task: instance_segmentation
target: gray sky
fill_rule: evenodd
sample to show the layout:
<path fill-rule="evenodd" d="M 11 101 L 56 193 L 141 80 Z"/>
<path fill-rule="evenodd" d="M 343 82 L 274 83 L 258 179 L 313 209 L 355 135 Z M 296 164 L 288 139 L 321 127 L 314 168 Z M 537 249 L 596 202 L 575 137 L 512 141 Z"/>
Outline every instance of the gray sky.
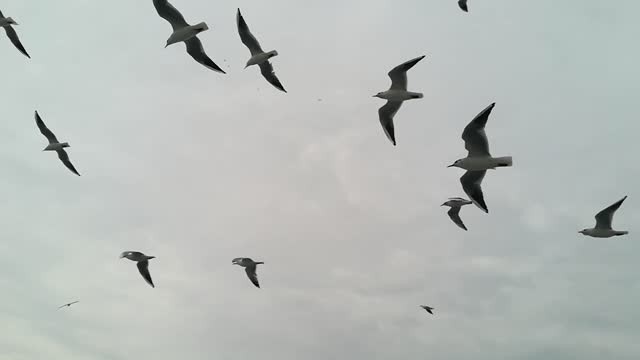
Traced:
<path fill-rule="evenodd" d="M 208 53 L 229 75 L 216 74 L 191 60 L 181 44 L 163 48 L 172 28 L 156 14 L 151 1 L 7 0 L 1 10 L 20 24 L 16 29 L 33 60 L 23 57 L 4 36 L 0 36 L 3 118 L 0 134 L 3 200 L 0 251 L 0 359 L 228 359 L 407 359 L 566 360 L 637 359 L 640 354 L 638 243 L 633 225 L 640 222 L 639 154 L 639 53 L 638 1 L 469 0 L 470 14 L 461 13 L 454 0 L 388 0 L 346 1 L 253 0 L 239 1 L 171 0 L 189 22 L 207 21 L 210 30 L 199 35 Z M 466 154 L 460 135 L 465 125 L 492 101 L 498 102 L 486 127 L 494 156 L 513 155 L 515 167 L 489 172 L 483 184 L 490 215 L 470 206 L 461 211 L 469 232 L 459 231 L 439 205 L 448 197 L 464 195 L 458 180 L 463 171 L 444 167 Z M 388 70 L 423 53 L 428 56 L 409 73 L 409 90 L 424 92 L 424 99 L 407 102 L 396 116 L 397 148 L 389 144 L 378 122 L 377 110 L 384 102 L 371 96 L 389 87 Z M 237 6 L 266 50 L 279 50 L 272 64 L 289 94 L 273 89 L 254 68 L 242 70 L 249 54 L 237 35 L 235 16 Z M 576 231 L 594 225 L 593 214 L 627 194 L 613 225 L 631 234 L 606 241 L 584 237 Z M 61 140 L 70 142 L 69 155 L 83 177 L 73 176 L 46 147 L 32 117 L 35 109 Z M 149 266 L 157 288 L 147 287 L 132 261 L 117 259 L 123 250 L 138 250 L 157 257 Z M 232 259 L 242 255 L 266 262 L 258 271 L 263 289 L 255 289 Z M 417 307 L 422 303 L 434 306 L 437 315 L 430 316 Z M 77 299 L 82 302 L 69 309 L 55 311 L 58 305 Z"/>

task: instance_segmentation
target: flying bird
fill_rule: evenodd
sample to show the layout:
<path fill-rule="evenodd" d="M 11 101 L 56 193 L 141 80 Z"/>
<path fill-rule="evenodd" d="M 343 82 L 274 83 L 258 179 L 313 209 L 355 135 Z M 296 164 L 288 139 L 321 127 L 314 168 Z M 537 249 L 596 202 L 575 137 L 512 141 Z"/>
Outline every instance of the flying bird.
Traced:
<path fill-rule="evenodd" d="M 179 11 L 171 4 L 166 0 L 152 0 L 159 16 L 168 21 L 173 28 L 173 32 L 166 42 L 165 48 L 170 45 L 180 42 L 185 42 L 187 52 L 195 60 L 199 63 L 212 70 L 225 73 L 222 69 L 209 58 L 205 52 L 201 42 L 196 35 L 208 29 L 206 22 L 201 22 L 195 25 L 189 25 Z"/>
<path fill-rule="evenodd" d="M 257 275 L 256 270 L 258 264 L 264 264 L 264 262 L 256 262 L 249 258 L 236 258 L 232 260 L 232 264 L 238 265 L 244 267 L 246 273 L 250 280 L 256 287 L 260 288 Z"/>
<path fill-rule="evenodd" d="M 628 197 L 626 196 L 618 201 L 601 211 L 595 216 L 596 224 L 594 228 L 584 229 L 578 232 L 584 235 L 599 238 L 608 238 L 614 236 L 626 235 L 629 231 L 618 231 L 612 229 L 612 221 L 614 214 L 625 200 Z"/>
<path fill-rule="evenodd" d="M 147 283 L 153 287 L 155 287 L 148 268 L 149 266 L 149 260 L 155 258 L 155 256 L 148 256 L 140 252 L 128 251 L 124 251 L 126 252 L 121 253 L 120 258 L 126 258 L 133 261 L 137 262 L 137 267 L 140 273 Z"/>
<path fill-rule="evenodd" d="M 463 189 L 473 203 L 484 211 L 488 213 L 488 209 L 485 203 L 481 187 L 481 183 L 488 169 L 494 169 L 497 167 L 508 167 L 512 166 L 512 156 L 493 158 L 490 153 L 488 140 L 485 131 L 485 126 L 495 103 L 492 103 L 475 117 L 465 128 L 462 134 L 462 138 L 465 142 L 465 147 L 468 152 L 467 158 L 459 159 L 447 167 L 457 167 L 468 170 L 460 179 Z"/>
<path fill-rule="evenodd" d="M 427 311 L 429 313 L 433 315 L 432 309 L 433 310 L 434 308 L 433 307 L 425 306 L 426 305 L 421 305 L 420 307 Z"/>
<path fill-rule="evenodd" d="M 269 60 L 271 58 L 278 55 L 278 51 L 274 50 L 268 52 L 264 52 L 258 41 L 250 31 L 239 9 L 237 10 L 237 25 L 239 34 L 242 42 L 249 50 L 251 54 L 251 58 L 246 63 L 245 69 L 252 65 L 258 65 L 264 78 L 271 84 L 278 89 L 286 93 L 286 91 L 280 81 L 275 74 L 273 67 Z"/>
<path fill-rule="evenodd" d="M 461 10 L 465 11 L 463 12 L 468 12 L 467 1 L 468 0 L 459 0 L 458 3 L 459 6 Z"/>
<path fill-rule="evenodd" d="M 42 150 L 45 151 L 56 151 L 59 158 L 65 166 L 75 174 L 79 176 L 80 175 L 71 162 L 67 153 L 64 148 L 71 146 L 66 142 L 62 143 L 59 142 L 53 132 L 47 128 L 36 110 L 35 115 L 36 123 L 40 131 L 49 141 L 49 145 Z"/>
<path fill-rule="evenodd" d="M 405 100 L 422 98 L 424 94 L 420 93 L 407 91 L 407 72 L 426 56 L 423 55 L 399 65 L 392 69 L 388 74 L 391 79 L 392 83 L 389 90 L 379 93 L 373 96 L 379 98 L 386 99 L 387 103 L 378 110 L 380 122 L 387 137 L 396 146 L 393 118 Z"/>
<path fill-rule="evenodd" d="M 447 212 L 452 221 L 461 228 L 466 231 L 467 229 L 460 217 L 459 214 L 462 206 L 472 204 L 472 202 L 468 200 L 457 197 L 453 197 L 455 198 L 450 198 L 444 203 L 440 206 L 449 206 L 450 210 Z"/>
<path fill-rule="evenodd" d="M 3 27 L 8 37 L 13 44 L 21 53 L 30 58 L 30 55 L 29 55 L 20 41 L 18 36 L 15 30 L 11 25 L 18 25 L 18 23 L 14 21 L 11 17 L 5 17 L 0 10 L 0 26 Z"/>
<path fill-rule="evenodd" d="M 78 303 L 80 301 L 75 301 L 59 306 L 58 309 L 60 309 L 64 307 L 69 307 L 74 304 Z"/>

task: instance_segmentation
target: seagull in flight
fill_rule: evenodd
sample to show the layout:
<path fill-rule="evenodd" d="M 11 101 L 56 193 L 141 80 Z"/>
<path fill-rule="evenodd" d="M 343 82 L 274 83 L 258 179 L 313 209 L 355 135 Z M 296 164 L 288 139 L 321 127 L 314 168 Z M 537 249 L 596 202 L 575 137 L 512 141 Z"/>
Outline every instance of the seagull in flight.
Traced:
<path fill-rule="evenodd" d="M 250 280 L 256 287 L 260 288 L 257 276 L 256 269 L 258 264 L 264 264 L 264 262 L 256 262 L 249 258 L 236 258 L 232 260 L 232 264 L 238 265 L 244 267 L 246 273 Z"/>
<path fill-rule="evenodd" d="M 391 79 L 392 83 L 389 90 L 377 93 L 374 97 L 386 99 L 387 103 L 378 110 L 380 122 L 387 137 L 396 146 L 393 118 L 405 100 L 422 98 L 424 94 L 420 93 L 407 91 L 407 72 L 426 56 L 423 55 L 399 65 L 392 69 L 388 74 Z"/>
<path fill-rule="evenodd" d="M 485 131 L 485 126 L 495 103 L 492 103 L 478 114 L 465 128 L 462 135 L 468 154 L 466 158 L 459 159 L 447 167 L 457 167 L 468 170 L 460 179 L 463 189 L 473 203 L 484 211 L 488 213 L 488 209 L 485 203 L 481 187 L 481 183 L 488 169 L 494 169 L 497 167 L 508 167 L 512 166 L 512 156 L 494 158 L 490 155 L 488 140 Z"/>
<path fill-rule="evenodd" d="M 286 91 L 280 81 L 275 74 L 273 67 L 269 60 L 271 58 L 278 55 L 278 51 L 274 50 L 268 52 L 264 52 L 258 41 L 250 31 L 239 9 L 237 10 L 237 25 L 239 34 L 242 42 L 249 50 L 251 54 L 251 58 L 246 63 L 245 69 L 252 65 L 258 65 L 264 78 L 271 84 L 278 89 L 286 93 Z"/>
<path fill-rule="evenodd" d="M 459 0 L 458 3 L 459 6 L 462 11 L 467 12 L 468 12 L 467 1 L 468 0 Z"/>
<path fill-rule="evenodd" d="M 596 224 L 594 228 L 584 229 L 578 232 L 584 235 L 599 238 L 608 238 L 614 236 L 619 236 L 628 234 L 628 231 L 618 231 L 612 229 L 612 221 L 614 214 L 622 204 L 628 196 L 626 196 L 618 201 L 601 211 L 595 216 Z"/>
<path fill-rule="evenodd" d="M 13 44 L 21 53 L 30 58 L 30 55 L 29 55 L 20 41 L 18 36 L 15 30 L 11 25 L 18 25 L 18 23 L 14 21 L 11 17 L 5 17 L 0 10 L 0 27 L 3 27 L 8 37 Z"/>
<path fill-rule="evenodd" d="M 75 301 L 59 306 L 58 309 L 60 309 L 64 307 L 69 307 L 74 304 L 78 303 L 80 301 Z"/>
<path fill-rule="evenodd" d="M 429 313 L 433 315 L 432 309 L 433 310 L 434 308 L 433 307 L 425 306 L 426 305 L 421 305 L 420 307 L 427 311 Z"/>
<path fill-rule="evenodd" d="M 450 198 L 444 203 L 440 206 L 449 206 L 450 210 L 447 212 L 452 221 L 461 228 L 467 232 L 467 229 L 460 217 L 459 214 L 462 206 L 472 204 L 472 202 L 468 200 L 457 197 L 453 197 L 455 198 Z"/>
<path fill-rule="evenodd" d="M 130 251 L 126 251 L 121 253 L 120 258 L 126 258 L 133 261 L 137 262 L 137 267 L 140 273 L 144 279 L 150 286 L 155 287 L 148 268 L 149 264 L 149 260 L 155 258 L 155 256 L 148 256 L 140 252 Z"/>
<path fill-rule="evenodd" d="M 165 48 L 170 45 L 180 42 L 185 42 L 187 52 L 195 60 L 199 63 L 212 70 L 220 72 L 224 74 L 225 72 L 207 56 L 200 40 L 196 35 L 208 29 L 206 22 L 201 22 L 195 25 L 189 25 L 179 11 L 170 3 L 166 0 L 153 0 L 153 3 L 160 17 L 168 21 L 172 25 L 173 32 L 166 42 Z"/>
<path fill-rule="evenodd" d="M 79 176 L 80 175 L 71 162 L 67 153 L 64 148 L 71 146 L 66 142 L 62 143 L 59 142 L 53 132 L 47 128 L 36 110 L 35 115 L 36 123 L 40 131 L 49 141 L 49 145 L 42 150 L 45 151 L 56 151 L 59 158 L 65 166 L 75 174 Z"/>

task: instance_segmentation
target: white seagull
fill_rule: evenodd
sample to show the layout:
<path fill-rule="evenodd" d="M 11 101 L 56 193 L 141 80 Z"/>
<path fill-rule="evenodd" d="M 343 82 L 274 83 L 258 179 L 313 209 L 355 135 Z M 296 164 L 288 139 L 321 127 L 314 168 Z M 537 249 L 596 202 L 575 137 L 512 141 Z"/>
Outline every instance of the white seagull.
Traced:
<path fill-rule="evenodd" d="M 462 206 L 472 204 L 472 202 L 468 200 L 457 197 L 453 197 L 455 198 L 450 198 L 444 203 L 440 206 L 449 206 L 450 210 L 447 212 L 451 220 L 458 226 L 466 231 L 467 229 L 460 217 L 459 214 Z"/>
<path fill-rule="evenodd" d="M 69 307 L 74 304 L 78 303 L 80 301 L 75 301 L 59 306 L 58 309 L 60 309 L 64 307 Z"/>
<path fill-rule="evenodd" d="M 187 52 L 195 60 L 209 69 L 223 73 L 226 73 L 208 57 L 204 50 L 201 42 L 196 35 L 199 33 L 209 29 L 205 22 L 201 22 L 195 25 L 189 25 L 179 11 L 171 4 L 166 0 L 152 0 L 159 16 L 168 21 L 173 28 L 173 32 L 166 42 L 165 48 L 170 45 L 180 42 L 185 42 Z"/>
<path fill-rule="evenodd" d="M 156 258 L 153 256 L 148 256 L 140 252 L 129 251 L 121 252 L 120 258 L 126 258 L 133 261 L 137 262 L 137 267 L 140 273 L 147 283 L 153 287 L 155 287 L 148 268 L 149 264 L 148 260 Z"/>
<path fill-rule="evenodd" d="M 238 9 L 237 16 L 237 25 L 239 34 L 242 42 L 249 50 L 251 54 L 251 58 L 246 63 L 245 69 L 252 65 L 258 65 L 264 78 L 271 84 L 278 89 L 286 93 L 286 91 L 274 72 L 273 66 L 269 61 L 270 58 L 278 55 L 278 51 L 274 50 L 265 53 L 257 40 L 250 31 L 244 19 L 241 14 L 240 9 Z"/>
<path fill-rule="evenodd" d="M 460 179 L 463 189 L 473 203 L 484 211 L 488 213 L 488 209 L 485 203 L 481 187 L 481 183 L 485 175 L 487 169 L 494 169 L 497 167 L 508 167 L 512 166 L 512 156 L 494 158 L 490 155 L 488 140 L 484 129 L 490 114 L 496 103 L 492 103 L 475 117 L 465 128 L 462 134 L 462 138 L 465 142 L 465 147 L 468 151 L 467 157 L 457 160 L 447 167 L 457 167 L 468 170 Z"/>
<path fill-rule="evenodd" d="M 423 55 L 397 66 L 390 71 L 388 75 L 391 79 L 392 83 L 389 90 L 373 95 L 376 97 L 388 100 L 387 103 L 378 110 L 380 122 L 386 135 L 391 142 L 396 146 L 393 118 L 405 100 L 422 98 L 424 94 L 420 93 L 407 91 L 407 71 L 426 56 Z"/>
<path fill-rule="evenodd" d="M 232 260 L 232 264 L 238 265 L 244 267 L 245 267 L 245 271 L 250 280 L 256 287 L 260 288 L 257 276 L 256 269 L 258 264 L 264 264 L 264 262 L 256 262 L 249 258 L 236 258 Z"/>
<path fill-rule="evenodd" d="M 29 55 L 20 41 L 15 29 L 13 29 L 12 25 L 18 25 L 18 23 L 14 21 L 11 17 L 5 17 L 0 10 L 0 27 L 3 27 L 8 37 L 13 44 L 21 53 L 30 58 L 30 55 Z"/>
<path fill-rule="evenodd" d="M 584 235 L 599 238 L 608 238 L 614 236 L 626 235 L 629 231 L 618 231 L 612 229 L 612 222 L 613 216 L 616 211 L 621 205 L 627 197 L 626 195 L 625 197 L 601 211 L 595 216 L 596 224 L 594 228 L 584 229 L 578 232 Z"/>
<path fill-rule="evenodd" d="M 463 12 L 468 12 L 467 1 L 468 0 L 459 0 L 458 3 L 459 6 L 461 10 L 465 11 Z"/>
<path fill-rule="evenodd" d="M 49 145 L 42 150 L 45 151 L 56 151 L 59 158 L 65 166 L 75 174 L 79 176 L 80 175 L 71 162 L 68 155 L 64 149 L 71 146 L 67 142 L 61 143 L 59 142 L 53 132 L 48 129 L 36 110 L 35 115 L 36 123 L 40 131 L 49 141 Z"/>

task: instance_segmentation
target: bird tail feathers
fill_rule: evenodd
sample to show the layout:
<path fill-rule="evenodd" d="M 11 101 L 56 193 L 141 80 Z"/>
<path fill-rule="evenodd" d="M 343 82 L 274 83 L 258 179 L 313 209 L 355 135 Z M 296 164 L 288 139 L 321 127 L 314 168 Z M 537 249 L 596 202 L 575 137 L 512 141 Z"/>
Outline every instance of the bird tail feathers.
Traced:
<path fill-rule="evenodd" d="M 502 157 L 496 158 L 497 162 L 497 167 L 511 167 L 513 163 L 512 161 L 512 157 L 510 156 L 505 156 L 507 157 Z"/>
<path fill-rule="evenodd" d="M 197 24 L 197 29 L 201 30 L 202 31 L 208 30 L 209 29 L 207 24 L 204 22 L 200 22 L 202 23 Z"/>

